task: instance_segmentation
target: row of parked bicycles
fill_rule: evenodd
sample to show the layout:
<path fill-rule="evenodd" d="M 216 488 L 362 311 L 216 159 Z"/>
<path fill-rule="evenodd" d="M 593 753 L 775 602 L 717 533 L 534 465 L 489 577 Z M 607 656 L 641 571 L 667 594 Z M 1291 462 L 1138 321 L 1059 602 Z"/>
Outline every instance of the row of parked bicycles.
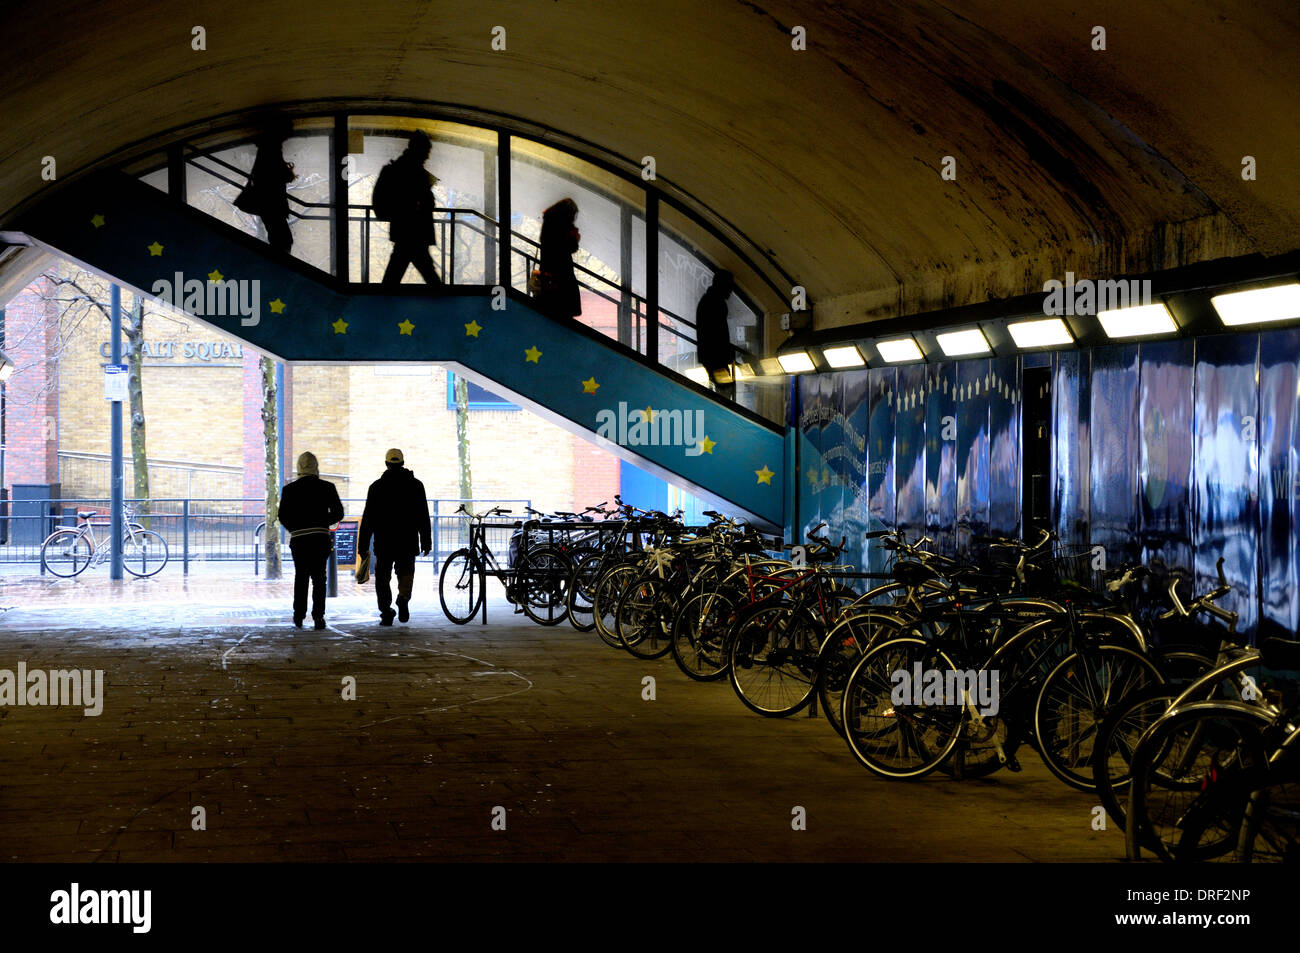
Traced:
<path fill-rule="evenodd" d="M 471 547 L 449 556 L 440 579 L 444 611 L 454 622 L 468 621 L 482 605 L 486 573 L 499 575 L 516 609 L 547 625 L 565 621 L 642 660 L 670 656 L 685 675 L 699 681 L 726 680 L 747 708 L 767 717 L 789 716 L 816 705 L 864 768 L 889 779 L 917 779 L 940 770 L 960 779 L 1019 770 L 1022 752 L 1033 751 L 1062 783 L 1097 794 L 1114 824 L 1124 829 L 1131 858 L 1148 852 L 1165 861 L 1300 860 L 1300 701 L 1286 672 L 1300 668 L 1300 643 L 1273 639 L 1251 648 L 1236 636 L 1237 616 L 1220 604 L 1231 591 L 1218 562 L 1218 586 L 1190 595 L 1187 575 L 1155 563 L 1094 573 L 1092 549 L 1066 550 L 1045 530 L 1034 540 L 975 538 L 976 559 L 960 560 L 931 551 L 930 540 L 882 530 L 866 534 L 886 555 L 886 572 L 871 575 L 840 564 L 845 548 L 813 530 L 803 544 L 784 546 L 717 512 L 706 526 L 686 527 L 677 516 L 638 510 L 616 499 L 616 504 L 516 523 L 507 567 L 494 564 L 483 529 L 501 510 L 475 516 Z"/>

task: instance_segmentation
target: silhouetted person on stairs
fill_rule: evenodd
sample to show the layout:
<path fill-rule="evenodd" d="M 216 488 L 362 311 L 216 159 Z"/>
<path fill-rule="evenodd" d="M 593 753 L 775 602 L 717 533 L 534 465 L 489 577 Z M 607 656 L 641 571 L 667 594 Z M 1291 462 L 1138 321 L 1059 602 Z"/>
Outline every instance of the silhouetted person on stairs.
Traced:
<path fill-rule="evenodd" d="M 235 205 L 243 211 L 260 216 L 270 244 L 274 249 L 288 253 L 294 240 L 288 223 L 289 207 L 286 186 L 297 177 L 292 164 L 285 161 L 283 155 L 283 144 L 291 129 L 289 123 L 278 123 L 261 135 L 257 141 L 257 154 L 249 176 L 248 187 L 235 199 Z"/>
<path fill-rule="evenodd" d="M 423 168 L 431 153 L 431 141 L 425 133 L 415 133 L 406 150 L 382 169 L 375 185 L 372 202 L 377 219 L 390 221 L 390 237 L 393 249 L 382 279 L 384 286 L 400 285 L 408 264 L 412 264 L 429 285 L 440 289 L 444 284 L 435 271 L 429 248 L 435 244 L 434 201 L 432 189 L 438 178 Z"/>
<path fill-rule="evenodd" d="M 728 311 L 727 301 L 734 289 L 734 276 L 730 271 L 718 270 L 714 274 L 711 284 L 698 303 L 696 312 L 697 360 L 707 370 L 717 392 L 730 400 L 735 400 L 735 385 L 733 377 L 734 351 L 727 322 Z"/>
<path fill-rule="evenodd" d="M 540 288 L 537 303 L 543 312 L 558 321 L 571 321 L 582 313 L 579 285 L 575 274 L 572 256 L 579 249 L 580 233 L 575 222 L 578 209 L 573 199 L 565 198 L 544 211 L 539 243 L 540 247 Z"/>

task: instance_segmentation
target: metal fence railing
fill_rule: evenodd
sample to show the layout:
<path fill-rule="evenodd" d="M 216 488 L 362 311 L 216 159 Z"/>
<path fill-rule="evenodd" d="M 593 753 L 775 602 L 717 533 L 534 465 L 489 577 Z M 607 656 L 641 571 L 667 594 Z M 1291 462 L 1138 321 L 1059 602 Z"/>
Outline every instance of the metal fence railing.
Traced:
<path fill-rule="evenodd" d="M 163 537 L 167 544 L 169 559 L 166 571 L 188 572 L 193 563 L 250 562 L 254 575 L 262 572 L 265 519 L 263 499 L 227 498 L 126 500 L 127 511 L 133 521 Z M 98 546 L 106 546 L 109 538 L 110 501 L 101 497 L 8 501 L 0 511 L 0 564 L 27 564 L 42 573 L 41 548 L 46 538 L 57 529 L 81 525 L 80 513 L 88 513 Z M 530 499 L 429 499 L 434 549 L 424 561 L 439 564 L 445 557 L 468 542 L 469 516 L 456 512 L 463 503 L 476 513 L 499 505 L 511 509 L 515 518 L 524 519 Z M 511 531 L 510 527 L 490 528 L 486 540 L 504 563 Z M 359 520 L 365 504 L 364 499 L 344 499 L 345 518 Z M 285 559 L 288 563 L 287 535 L 282 531 Z"/>

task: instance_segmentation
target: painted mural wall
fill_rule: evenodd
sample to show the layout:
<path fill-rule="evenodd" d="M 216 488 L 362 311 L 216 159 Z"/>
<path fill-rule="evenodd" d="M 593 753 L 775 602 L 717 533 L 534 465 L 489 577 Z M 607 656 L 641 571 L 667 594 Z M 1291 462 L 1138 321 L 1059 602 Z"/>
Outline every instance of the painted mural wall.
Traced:
<path fill-rule="evenodd" d="M 794 406 L 799 488 L 795 531 L 799 539 L 823 520 L 832 539 L 848 537 L 847 561 L 873 572 L 884 569 L 883 552 L 862 538 L 867 531 L 901 528 L 910 536 L 929 535 L 938 551 L 952 554 L 970 552 L 972 537 L 988 534 L 1018 535 L 1020 506 L 1020 440 L 1021 372 L 1019 359 L 1012 357 L 806 375 L 796 381 Z"/>

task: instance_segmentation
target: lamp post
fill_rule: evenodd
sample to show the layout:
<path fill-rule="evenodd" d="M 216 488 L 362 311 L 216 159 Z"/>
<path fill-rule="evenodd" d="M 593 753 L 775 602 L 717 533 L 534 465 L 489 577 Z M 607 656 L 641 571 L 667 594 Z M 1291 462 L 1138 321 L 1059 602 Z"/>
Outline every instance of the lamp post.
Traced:
<path fill-rule="evenodd" d="M 8 356 L 3 349 L 0 349 L 0 491 L 5 486 L 5 447 L 6 443 L 5 420 L 5 383 L 12 375 L 16 368 L 15 364 Z M 0 331 L 2 331 L 4 324 L 3 320 L 4 312 L 0 309 Z"/>

